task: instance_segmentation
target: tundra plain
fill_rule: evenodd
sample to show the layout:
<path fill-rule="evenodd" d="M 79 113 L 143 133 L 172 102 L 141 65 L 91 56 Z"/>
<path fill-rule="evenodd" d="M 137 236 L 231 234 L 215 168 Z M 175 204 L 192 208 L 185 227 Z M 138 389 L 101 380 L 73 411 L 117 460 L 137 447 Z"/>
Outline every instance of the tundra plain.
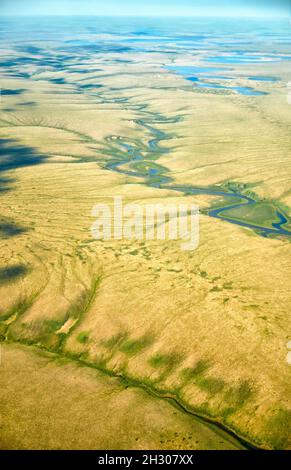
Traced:
<path fill-rule="evenodd" d="M 1 21 L 0 189 L 0 327 L 2 358 L 0 370 L 1 448 L 153 448 L 226 449 L 241 448 L 290 449 L 290 366 L 286 360 L 290 329 L 291 293 L 290 289 L 291 117 L 287 83 L 291 78 L 290 24 L 217 24 L 135 24 L 132 19 L 119 23 L 88 19 L 80 23 L 72 19 L 65 24 Z M 93 205 L 100 202 L 111 203 L 113 196 L 122 196 L 126 202 L 149 203 L 194 203 L 200 207 L 200 244 L 195 251 L 181 251 L 179 240 L 95 240 L 91 233 Z"/>

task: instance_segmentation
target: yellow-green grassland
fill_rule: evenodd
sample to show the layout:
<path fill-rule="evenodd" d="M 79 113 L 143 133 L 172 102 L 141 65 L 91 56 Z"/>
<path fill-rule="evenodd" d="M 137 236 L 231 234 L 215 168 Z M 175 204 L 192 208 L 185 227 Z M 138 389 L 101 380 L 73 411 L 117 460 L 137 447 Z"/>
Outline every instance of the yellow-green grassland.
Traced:
<path fill-rule="evenodd" d="M 167 31 L 168 42 L 159 42 L 158 34 L 149 33 L 154 39 L 136 37 L 126 26 L 117 29 L 88 19 L 88 24 L 46 27 L 7 25 L 2 21 L 0 125 L 0 337 L 1 341 L 0 392 L 0 449 L 239 449 L 243 448 L 290 449 L 290 366 L 286 360 L 290 329 L 291 295 L 290 285 L 291 195 L 291 107 L 287 100 L 287 84 L 291 77 L 291 63 L 282 39 L 274 42 L 265 31 L 242 30 L 213 36 L 192 48 L 181 42 L 173 24 Z M 114 196 L 143 205 L 150 203 L 197 204 L 200 209 L 200 242 L 196 250 L 182 251 L 180 240 L 95 240 L 91 234 L 93 206 L 100 202 L 111 204 Z M 238 60 L 238 39 L 250 59 Z M 286 36 L 285 26 L 279 25 L 276 38 Z"/>

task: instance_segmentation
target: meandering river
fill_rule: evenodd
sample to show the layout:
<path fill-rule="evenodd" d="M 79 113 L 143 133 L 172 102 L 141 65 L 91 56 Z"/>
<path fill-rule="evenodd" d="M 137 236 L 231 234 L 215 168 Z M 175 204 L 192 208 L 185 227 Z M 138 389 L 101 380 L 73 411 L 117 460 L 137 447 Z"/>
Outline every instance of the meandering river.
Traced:
<path fill-rule="evenodd" d="M 275 212 L 276 218 L 267 226 L 259 222 L 244 220 L 241 216 L 237 217 L 230 215 L 229 211 L 234 212 L 244 206 L 251 206 L 259 209 L 262 202 L 248 194 L 245 194 L 237 189 L 226 189 L 222 187 L 201 187 L 190 185 L 175 184 L 166 167 L 159 165 L 156 161 L 163 155 L 171 151 L 166 148 L 160 146 L 161 142 L 171 139 L 172 135 L 166 133 L 155 126 L 178 122 L 181 118 L 180 117 L 168 118 L 160 114 L 153 113 L 147 110 L 147 105 L 139 105 L 134 108 L 138 110 L 143 114 L 143 117 L 135 120 L 136 124 L 144 128 L 151 136 L 145 144 L 133 139 L 116 136 L 110 136 L 107 140 L 109 152 L 113 158 L 105 165 L 107 169 L 132 176 L 143 178 L 146 185 L 154 187 L 173 190 L 186 195 L 197 195 L 202 194 L 216 196 L 222 201 L 219 207 L 210 208 L 206 212 L 209 216 L 256 231 L 260 235 L 264 237 L 277 235 L 291 237 L 291 231 L 284 226 L 288 223 L 288 218 L 278 207 Z"/>

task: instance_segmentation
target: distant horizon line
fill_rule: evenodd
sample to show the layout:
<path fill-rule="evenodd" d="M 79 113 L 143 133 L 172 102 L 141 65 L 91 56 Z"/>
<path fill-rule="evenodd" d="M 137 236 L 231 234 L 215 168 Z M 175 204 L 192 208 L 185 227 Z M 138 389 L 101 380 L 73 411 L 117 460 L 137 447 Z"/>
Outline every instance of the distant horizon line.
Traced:
<path fill-rule="evenodd" d="M 94 17 L 105 18 L 159 18 L 186 18 L 184 19 L 193 18 L 210 18 L 214 19 L 218 18 L 222 19 L 231 19 L 235 18 L 244 19 L 262 19 L 269 20 L 280 19 L 291 20 L 291 15 L 285 14 L 287 15 L 279 14 L 275 15 L 271 14 L 267 15 L 262 15 L 250 14 L 242 15 L 241 13 L 228 15 L 211 15 L 203 14 L 183 15 L 169 14 L 165 15 L 157 14 L 158 15 L 144 14 L 140 15 L 134 14 L 120 14 L 116 15 L 112 14 L 77 14 L 79 13 L 68 14 L 58 13 L 54 14 L 36 13 L 37 14 L 28 13 L 30 14 L 22 13 L 15 14 L 7 13 L 2 14 L 2 18 L 8 17 L 12 18 L 17 17 L 25 18 L 40 17 L 86 17 L 90 18 Z"/>

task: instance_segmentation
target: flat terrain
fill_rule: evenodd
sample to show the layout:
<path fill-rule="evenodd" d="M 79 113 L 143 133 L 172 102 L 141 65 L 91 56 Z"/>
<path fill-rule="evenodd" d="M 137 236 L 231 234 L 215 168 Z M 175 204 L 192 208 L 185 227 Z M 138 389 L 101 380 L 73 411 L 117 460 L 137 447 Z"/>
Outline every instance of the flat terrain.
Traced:
<path fill-rule="evenodd" d="M 290 226 L 291 109 L 287 102 L 287 84 L 291 76 L 285 25 L 280 25 L 270 52 L 271 30 L 254 36 L 252 45 L 244 44 L 250 32 L 226 33 L 226 44 L 217 35 L 214 46 L 210 35 L 190 48 L 166 31 L 170 44 L 162 46 L 157 39 L 136 45 L 132 33 L 110 33 L 112 26 L 76 26 L 76 35 L 58 25 L 41 41 L 34 27 L 24 43 L 25 25 L 11 39 L 3 22 L 0 30 L 6 41 L 1 48 L 0 165 L 1 198 L 0 227 L 0 337 L 2 343 L 0 448 L 236 448 L 240 446 L 230 433 L 252 445 L 268 449 L 290 449 L 290 367 L 286 360 L 290 323 L 291 299 Z M 125 202 L 198 204 L 200 208 L 200 244 L 196 251 L 181 251 L 179 241 L 94 240 L 91 233 L 93 205 L 100 202 L 112 203 L 112 196 L 123 196 Z M 228 80 L 197 74 L 202 87 L 168 67 L 173 66 L 217 67 L 213 75 L 228 75 Z M 254 58 L 237 64 L 236 41 Z M 277 77 L 276 81 L 248 79 L 248 77 Z M 206 420 L 215 422 L 226 431 L 219 431 Z M 217 84 L 229 88 L 210 88 L 212 80 Z"/>

